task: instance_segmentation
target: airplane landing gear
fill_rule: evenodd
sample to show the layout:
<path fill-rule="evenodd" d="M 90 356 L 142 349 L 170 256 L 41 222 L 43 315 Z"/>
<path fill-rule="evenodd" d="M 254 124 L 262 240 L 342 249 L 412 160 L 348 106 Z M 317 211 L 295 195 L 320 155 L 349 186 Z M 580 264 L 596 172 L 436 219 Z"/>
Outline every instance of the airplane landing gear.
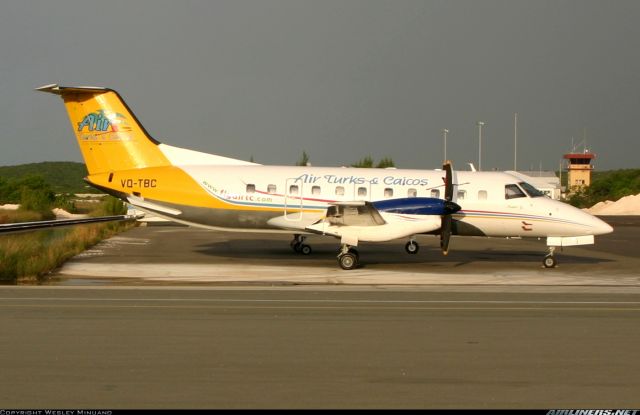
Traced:
<path fill-rule="evenodd" d="M 405 251 L 409 254 L 417 254 L 417 253 L 419 250 L 419 245 L 416 241 L 412 240 L 408 241 L 405 246 Z"/>
<path fill-rule="evenodd" d="M 550 246 L 547 254 L 543 260 L 543 266 L 546 268 L 553 268 L 557 266 L 557 261 L 555 258 L 554 254 L 555 248 L 554 246 Z"/>
<path fill-rule="evenodd" d="M 341 268 L 345 270 L 349 270 L 353 269 L 357 267 L 359 263 L 359 255 L 356 249 L 345 244 L 340 251 L 337 258 L 339 264 Z"/>
<path fill-rule="evenodd" d="M 299 234 L 295 234 L 293 239 L 290 243 L 291 248 L 295 251 L 293 252 L 299 253 L 303 255 L 309 255 L 313 252 L 312 251 L 311 247 L 308 245 L 303 243 L 306 238 L 306 237 Z"/>

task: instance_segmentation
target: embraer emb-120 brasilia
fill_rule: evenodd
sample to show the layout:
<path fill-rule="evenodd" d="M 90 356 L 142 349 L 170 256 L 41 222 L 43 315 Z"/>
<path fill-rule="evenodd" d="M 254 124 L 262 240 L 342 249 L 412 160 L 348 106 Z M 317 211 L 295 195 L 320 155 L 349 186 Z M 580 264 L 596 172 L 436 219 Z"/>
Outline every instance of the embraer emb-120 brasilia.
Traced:
<path fill-rule="evenodd" d="M 311 254 L 311 247 L 304 243 L 305 235 L 313 234 L 330 236 L 340 240 L 338 263 L 344 270 L 358 267 L 359 257 L 356 248 L 360 242 L 378 242 L 407 238 L 405 250 L 414 255 L 419 248 L 414 236 L 422 234 L 439 235 L 442 252 L 448 253 L 450 236 L 519 237 L 546 238 L 549 249 L 543 263 L 545 267 L 555 267 L 554 247 L 594 243 L 594 236 L 612 232 L 611 226 L 586 212 L 547 197 L 532 186 L 513 175 L 502 172 L 453 171 L 451 163 L 446 162 L 441 170 L 373 169 L 297 166 L 268 166 L 175 147 L 158 142 L 149 135 L 116 91 L 98 87 L 64 87 L 53 84 L 41 87 L 39 91 L 60 95 L 64 102 L 89 174 L 85 180 L 93 186 L 143 210 L 176 222 L 215 230 L 253 232 L 286 232 L 294 235 L 291 245 L 294 250 L 303 254 Z"/>

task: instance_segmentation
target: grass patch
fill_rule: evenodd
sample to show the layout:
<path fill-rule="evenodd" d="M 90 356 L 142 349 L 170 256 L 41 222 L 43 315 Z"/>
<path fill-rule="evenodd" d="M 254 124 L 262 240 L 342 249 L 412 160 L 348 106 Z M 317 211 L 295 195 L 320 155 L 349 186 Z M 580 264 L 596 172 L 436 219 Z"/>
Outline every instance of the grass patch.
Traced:
<path fill-rule="evenodd" d="M 15 283 L 19 281 L 41 281 L 54 270 L 59 267 L 67 260 L 99 242 L 118 233 L 137 225 L 134 221 L 75 225 L 64 228 L 50 229 L 4 235 L 0 235 L 0 282 L 7 283 Z M 46 219 L 48 215 L 41 212 L 22 210 L 0 210 L 0 223 L 11 223 L 36 221 Z M 103 216 L 121 214 L 126 209 L 122 203 L 114 198 L 108 197 L 99 203 L 87 207 L 87 213 L 91 216 Z"/>
<path fill-rule="evenodd" d="M 0 236 L 0 282 L 14 283 L 20 280 L 27 281 L 40 281 L 70 258 L 78 254 L 102 240 L 135 226 L 135 222 L 119 223 L 104 223 L 80 225 L 68 228 L 43 230 L 26 233 Z"/>
<path fill-rule="evenodd" d="M 14 223 L 21 222 L 28 222 L 44 220 L 42 214 L 38 212 L 18 210 L 4 210 L 0 209 L 0 224 Z"/>

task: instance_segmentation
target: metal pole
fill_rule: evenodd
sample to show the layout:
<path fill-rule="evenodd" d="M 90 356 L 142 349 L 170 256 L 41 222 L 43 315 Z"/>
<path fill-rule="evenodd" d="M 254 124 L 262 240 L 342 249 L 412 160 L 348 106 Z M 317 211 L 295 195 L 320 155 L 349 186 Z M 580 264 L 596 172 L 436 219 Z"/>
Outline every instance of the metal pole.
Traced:
<path fill-rule="evenodd" d="M 514 115 L 514 171 L 517 171 L 517 119 L 518 115 L 516 112 Z"/>
<path fill-rule="evenodd" d="M 563 163 L 561 158 L 559 169 L 559 173 L 560 189 L 558 200 L 560 200 L 562 196 L 562 171 Z"/>
<path fill-rule="evenodd" d="M 485 123 L 482 121 L 478 121 L 477 124 L 479 128 L 479 147 L 478 166 L 478 171 L 482 171 L 481 159 L 482 161 L 482 150 L 481 152 L 482 146 L 482 127 Z"/>
<path fill-rule="evenodd" d="M 445 128 L 443 129 L 442 129 L 444 145 L 444 162 L 448 161 L 447 160 L 447 134 L 449 131 L 449 130 Z"/>

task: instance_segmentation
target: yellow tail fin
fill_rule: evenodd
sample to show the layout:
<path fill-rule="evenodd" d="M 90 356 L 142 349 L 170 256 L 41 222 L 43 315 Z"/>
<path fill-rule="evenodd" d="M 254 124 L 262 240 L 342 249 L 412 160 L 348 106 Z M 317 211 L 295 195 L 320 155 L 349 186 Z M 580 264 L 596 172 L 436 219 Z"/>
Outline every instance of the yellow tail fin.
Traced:
<path fill-rule="evenodd" d="M 36 90 L 60 95 L 63 99 L 83 157 L 90 175 L 140 168 L 172 165 L 158 147 L 158 142 L 149 136 L 117 92 L 110 89 L 94 87 L 63 87 L 56 85 L 47 85 Z"/>

